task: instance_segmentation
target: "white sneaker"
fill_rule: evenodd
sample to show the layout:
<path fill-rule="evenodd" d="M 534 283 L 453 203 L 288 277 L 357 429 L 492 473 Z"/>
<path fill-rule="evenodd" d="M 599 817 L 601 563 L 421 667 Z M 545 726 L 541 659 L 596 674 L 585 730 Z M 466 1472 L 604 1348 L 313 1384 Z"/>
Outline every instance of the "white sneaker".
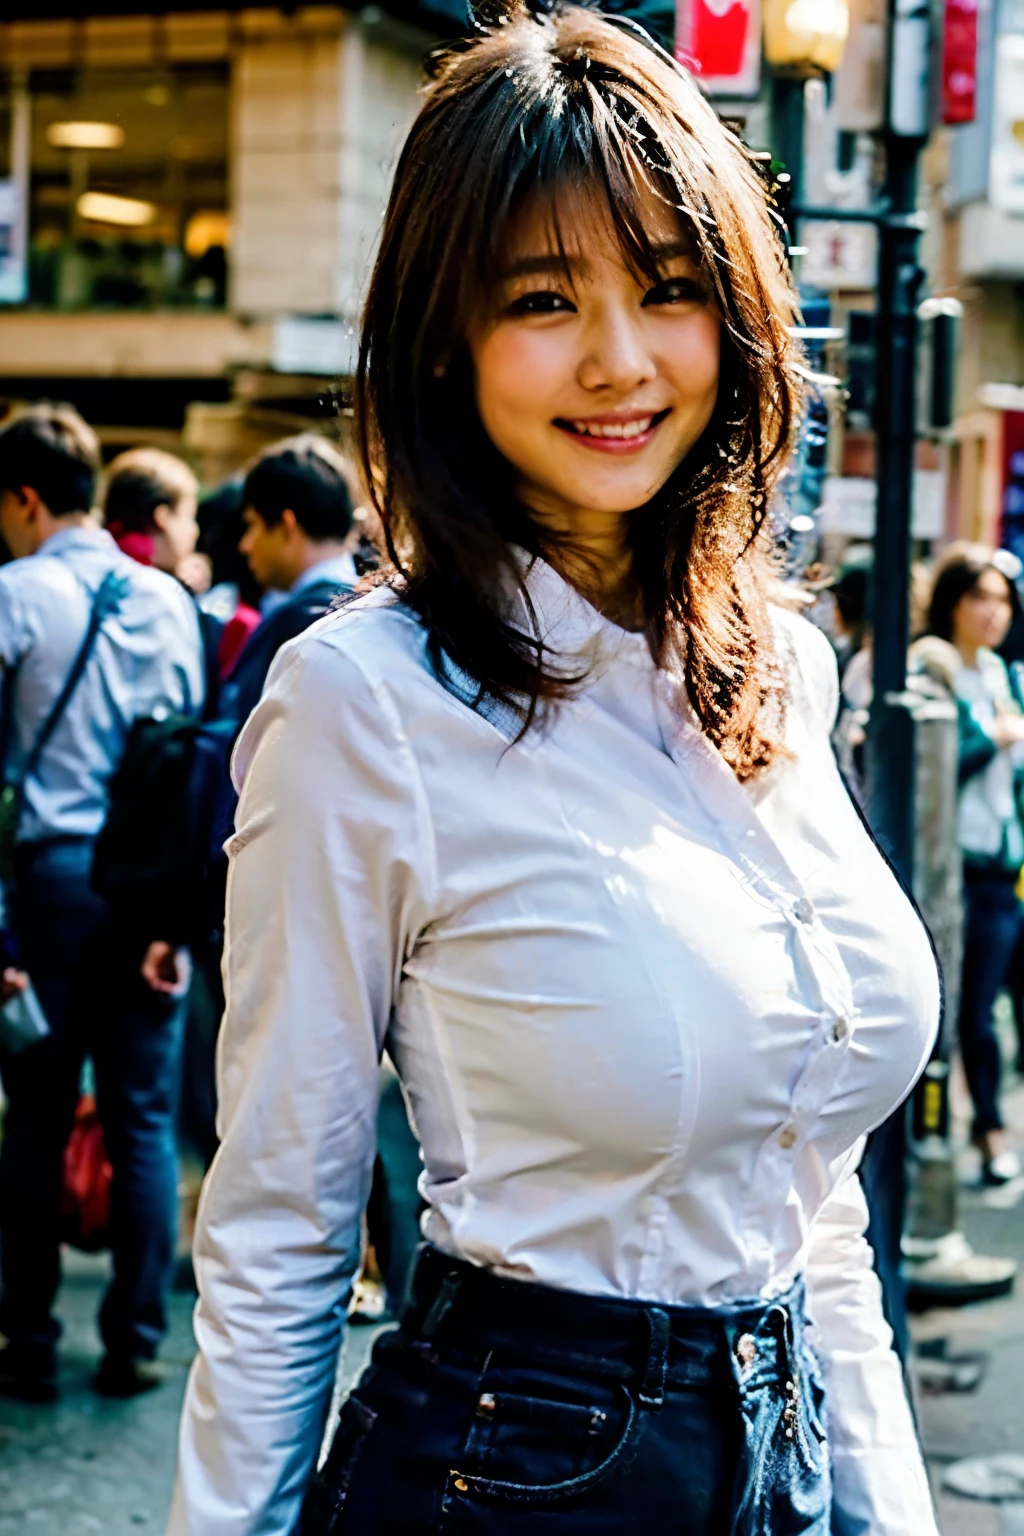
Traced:
<path fill-rule="evenodd" d="M 1022 1171 L 1021 1162 L 1017 1152 L 1006 1148 L 993 1158 L 982 1163 L 982 1182 L 991 1185 L 1004 1185 L 1019 1177 Z"/>

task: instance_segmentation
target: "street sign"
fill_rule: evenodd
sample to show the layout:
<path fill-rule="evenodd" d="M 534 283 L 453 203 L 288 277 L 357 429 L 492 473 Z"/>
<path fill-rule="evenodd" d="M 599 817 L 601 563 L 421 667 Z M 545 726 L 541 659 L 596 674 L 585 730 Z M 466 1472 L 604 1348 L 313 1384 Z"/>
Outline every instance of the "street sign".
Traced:
<path fill-rule="evenodd" d="M 977 58 L 978 48 L 978 0 L 945 0 L 942 48 L 941 105 L 942 123 L 950 125 L 972 122 L 976 119 Z"/>
<path fill-rule="evenodd" d="M 930 128 L 930 98 L 929 73 L 931 42 L 931 21 L 928 0 L 895 0 L 892 22 L 890 62 L 889 128 L 895 136 L 927 140 Z"/>
<path fill-rule="evenodd" d="M 1024 215 L 1024 33 L 1005 32 L 997 38 L 990 174 L 990 200 L 993 206 L 1010 215 Z"/>
<path fill-rule="evenodd" d="M 756 97 L 760 87 L 761 55 L 761 0 L 677 0 L 676 57 L 694 73 L 711 96 Z"/>

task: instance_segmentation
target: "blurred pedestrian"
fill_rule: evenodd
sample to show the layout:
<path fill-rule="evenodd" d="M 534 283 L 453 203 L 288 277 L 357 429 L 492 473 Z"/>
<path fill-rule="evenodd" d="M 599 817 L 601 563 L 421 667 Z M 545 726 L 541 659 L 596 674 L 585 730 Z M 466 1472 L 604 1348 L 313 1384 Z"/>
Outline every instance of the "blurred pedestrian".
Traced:
<path fill-rule="evenodd" d="M 0 1330 L 8 1341 L 0 1356 L 0 1390 L 39 1400 L 56 1395 L 56 1348 L 61 1329 L 52 1311 L 60 1279 L 59 1243 L 62 1160 L 74 1116 L 84 1058 L 91 1057 L 113 1175 L 111 1214 L 113 1273 L 98 1319 L 105 1350 L 96 1385 L 110 1395 L 133 1395 L 158 1381 L 151 1364 L 166 1329 L 166 1302 L 176 1226 L 176 1170 L 173 1119 L 187 959 L 151 935 L 117 925 L 89 882 L 94 845 L 107 811 L 109 786 L 135 718 L 155 711 L 200 709 L 203 701 L 203 676 L 194 603 L 175 581 L 124 556 L 91 514 L 100 451 L 94 434 L 70 408 L 39 406 L 0 430 L 0 530 L 15 559 L 0 571 L 0 662 L 3 678 L 7 839 L 13 843 L 12 950 L 18 971 L 31 977 L 49 1025 L 49 1035 L 18 1054 L 0 1053 L 0 1070 L 7 1102 L 0 1153 Z"/>
<path fill-rule="evenodd" d="M 209 558 L 195 553 L 199 530 L 197 518 L 198 481 L 189 467 L 178 457 L 157 448 L 141 447 L 127 451 L 113 460 L 106 472 L 103 505 L 105 525 L 120 549 L 138 562 L 175 576 L 190 590 L 197 594 L 205 591 L 211 582 Z"/>
<path fill-rule="evenodd" d="M 249 632 L 226 674 L 218 702 L 218 718 L 240 729 L 259 699 L 269 669 L 279 648 L 327 612 L 337 597 L 352 590 L 357 579 L 349 544 L 353 535 L 353 506 L 349 467 L 327 442 L 311 434 L 281 441 L 260 454 L 220 508 L 222 525 L 208 535 L 219 554 L 218 565 L 251 597 L 260 589 L 284 593 L 284 601 L 254 625 L 245 613 L 240 626 Z M 190 1146 L 209 1164 L 216 1149 L 214 1058 L 224 1000 L 221 977 L 226 859 L 211 859 L 204 890 L 193 904 L 210 915 L 206 938 L 192 943 L 197 975 L 189 1015 L 183 1088 L 182 1123 Z M 236 796 L 226 778 L 219 815 L 223 824 L 211 830 L 211 847 L 220 844 L 228 834 Z M 249 579 L 234 570 L 222 547 L 230 532 L 237 536 L 236 554 L 248 567 Z"/>
<path fill-rule="evenodd" d="M 958 704 L 960 735 L 958 834 L 963 855 L 965 927 L 959 1014 L 960 1048 L 974 1107 L 972 1136 L 981 1153 L 983 1180 L 1000 1185 L 1020 1175 L 1018 1154 L 1007 1145 L 999 1100 L 1002 1063 L 993 1010 L 1024 927 L 1024 910 L 1016 889 L 1024 859 L 1024 825 L 1020 800 L 1024 777 L 1024 712 L 1012 674 L 996 652 L 1008 633 L 1013 609 L 1013 591 L 1000 559 L 1016 559 L 976 544 L 958 543 L 947 548 L 936 567 L 928 617 L 929 633 L 953 645 L 961 661 L 951 680 Z"/>
<path fill-rule="evenodd" d="M 826 1536 L 830 1529 L 936 1536 L 929 1488 L 863 1232 L 867 1215 L 856 1171 L 862 1136 L 907 1094 L 928 1055 L 938 1020 L 938 979 L 926 933 L 848 801 L 830 747 L 838 684 L 833 653 L 818 631 L 770 602 L 774 568 L 759 536 L 799 415 L 805 370 L 792 330 L 797 300 L 756 169 L 686 74 L 630 23 L 561 5 L 536 17 L 520 7 L 434 63 L 433 78 L 398 165 L 367 305 L 356 391 L 365 465 L 393 561 L 384 583 L 320 623 L 280 656 L 234 753 L 242 793 L 232 847 L 219 1082 L 222 1143 L 205 1188 L 196 1241 L 198 1351 L 185 1406 L 171 1536 L 404 1531 L 631 1531 Z M 424 1144 L 425 1236 L 407 1311 L 345 1403 L 323 1470 L 314 1477 L 374 1154 L 379 1056 L 388 1045 Z"/>
<path fill-rule="evenodd" d="M 123 553 L 137 562 L 174 576 L 199 603 L 197 610 L 203 649 L 206 709 L 209 714 L 217 707 L 221 674 L 220 661 L 225 623 L 201 601 L 211 585 L 211 561 L 209 555 L 197 551 L 199 528 L 197 513 L 198 481 L 190 468 L 178 457 L 162 450 L 143 447 L 124 452 L 111 463 L 104 478 L 103 509 L 105 526 Z"/>
<path fill-rule="evenodd" d="M 866 797 L 866 779 L 864 755 L 872 689 L 872 652 L 869 608 L 873 559 L 873 548 L 859 544 L 848 551 L 838 571 L 831 590 L 834 607 L 830 630 L 839 668 L 840 686 L 840 711 L 832 734 L 840 766 L 851 790 L 862 804 Z"/>
<path fill-rule="evenodd" d="M 217 617 L 223 625 L 217 656 L 218 671 L 221 681 L 231 672 L 242 650 L 261 620 L 260 603 L 265 589 L 253 576 L 238 546 L 245 532 L 243 513 L 244 475 L 238 472 L 201 498 L 198 516 L 200 528 L 199 550 L 208 557 L 211 567 L 211 589 L 200 599 L 203 609 Z"/>
<path fill-rule="evenodd" d="M 244 530 L 239 546 L 258 585 L 288 596 L 269 613 L 242 650 L 225 687 L 222 711 L 242 724 L 258 703 L 269 668 L 280 647 L 325 614 L 338 597 L 353 590 L 357 580 L 351 549 L 353 538 L 353 501 L 348 468 L 342 456 L 322 438 L 309 434 L 282 441 L 264 451 L 248 469 L 242 491 Z"/>

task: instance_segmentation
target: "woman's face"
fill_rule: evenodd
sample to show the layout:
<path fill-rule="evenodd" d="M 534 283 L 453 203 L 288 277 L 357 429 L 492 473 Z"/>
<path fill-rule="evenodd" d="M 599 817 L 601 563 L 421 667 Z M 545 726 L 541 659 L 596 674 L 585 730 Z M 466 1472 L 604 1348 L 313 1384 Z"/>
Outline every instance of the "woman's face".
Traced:
<path fill-rule="evenodd" d="M 571 532 L 643 506 L 660 490 L 704 432 L 716 404 L 720 367 L 720 317 L 671 212 L 651 196 L 645 215 L 646 235 L 660 255 L 660 280 L 654 283 L 628 269 L 605 211 L 581 198 L 569 202 L 562 220 L 563 262 L 548 218 L 540 211 L 525 216 L 507 253 L 504 273 L 492 311 L 473 327 L 469 338 L 480 418 L 492 442 L 518 473 L 520 497 L 543 520 Z"/>
<path fill-rule="evenodd" d="M 982 571 L 973 587 L 957 603 L 952 613 L 953 642 L 959 647 L 974 650 L 979 647 L 998 648 L 1006 638 L 1012 618 L 1012 608 L 1008 580 L 995 569 Z"/>

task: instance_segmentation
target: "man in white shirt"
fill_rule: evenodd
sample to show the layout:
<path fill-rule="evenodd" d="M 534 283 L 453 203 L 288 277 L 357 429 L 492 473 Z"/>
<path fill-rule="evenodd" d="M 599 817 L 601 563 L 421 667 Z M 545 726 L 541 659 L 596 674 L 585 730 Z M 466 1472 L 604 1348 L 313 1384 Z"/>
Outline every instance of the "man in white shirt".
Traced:
<path fill-rule="evenodd" d="M 146 715 L 201 709 L 205 684 L 194 602 L 174 579 L 125 557 L 91 515 L 99 457 L 96 434 L 70 409 L 40 405 L 0 431 L 0 530 L 14 559 L 0 570 L 0 674 L 3 680 L 3 769 L 6 781 L 19 784 L 3 988 L 7 996 L 30 975 L 51 1028 L 48 1036 L 18 1054 L 0 1049 L 0 1072 L 8 1101 L 0 1159 L 0 1330 L 9 1342 L 0 1354 L 0 1391 L 44 1401 L 57 1395 L 56 1348 L 61 1328 L 51 1312 L 58 1287 L 62 1161 L 76 1106 L 83 1060 L 91 1057 L 112 1173 L 110 1238 L 115 1271 L 99 1317 L 106 1354 L 95 1385 L 109 1395 L 132 1395 L 159 1380 L 151 1364 L 163 1335 L 176 1223 L 176 1173 L 173 1116 L 186 974 L 142 975 L 142 962 L 153 936 L 118 926 L 89 883 L 94 843 L 107 815 L 109 788 L 133 721 Z M 54 707 L 84 654 L 79 680 L 54 724 Z M 49 721 L 53 727 L 40 754 L 37 746 Z M 101 591 L 109 598 L 105 611 L 96 606 Z"/>

